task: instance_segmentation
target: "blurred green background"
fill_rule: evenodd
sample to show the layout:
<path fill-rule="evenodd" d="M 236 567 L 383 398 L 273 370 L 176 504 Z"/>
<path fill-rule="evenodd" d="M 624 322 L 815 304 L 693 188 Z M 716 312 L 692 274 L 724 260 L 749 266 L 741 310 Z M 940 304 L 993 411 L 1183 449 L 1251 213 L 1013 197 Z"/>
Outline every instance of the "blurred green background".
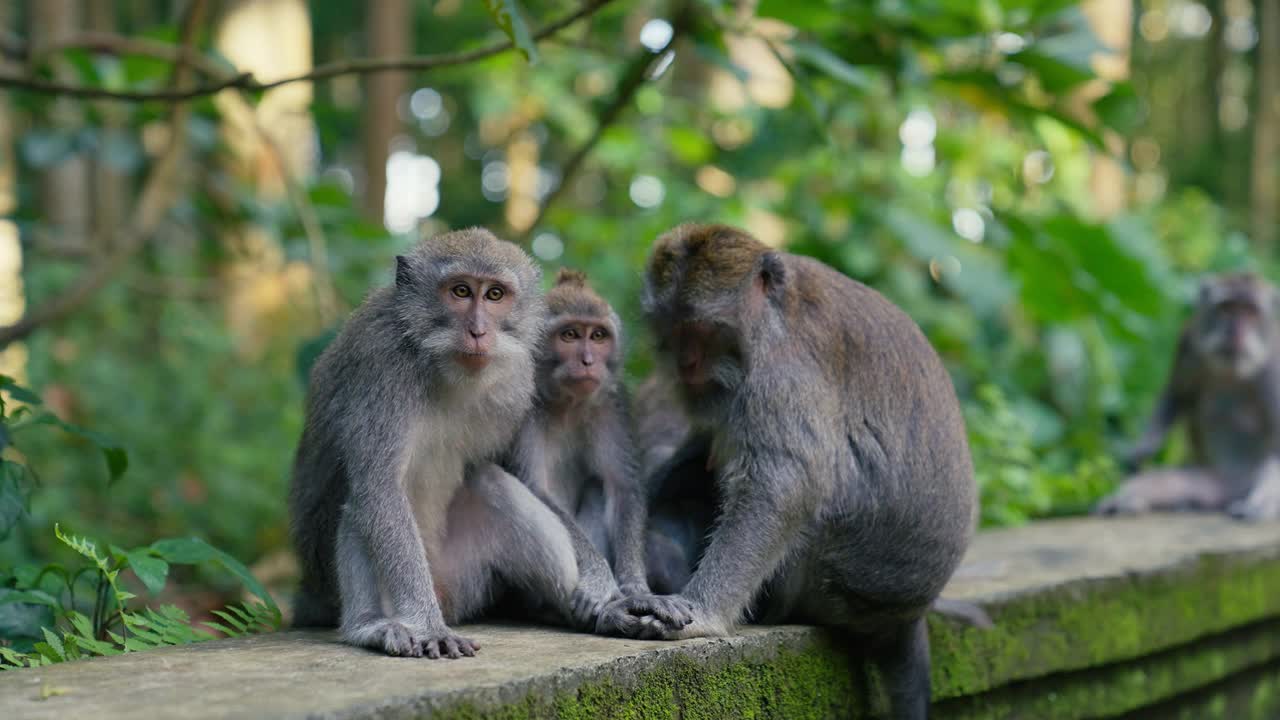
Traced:
<path fill-rule="evenodd" d="M 1 76 L 84 90 L 146 92 L 215 85 L 246 71 L 263 83 L 359 58 L 448 54 L 515 39 L 526 51 L 402 73 L 334 73 L 322 81 L 200 95 L 185 107 L 9 89 L 0 116 L 0 326 L 54 308 L 57 315 L 4 349 L 0 371 L 35 389 L 61 420 L 95 430 L 127 450 L 130 469 L 112 484 L 94 443 L 59 433 L 26 431 L 17 445 L 39 482 L 0 474 L 0 569 L 60 558 L 53 523 L 130 548 L 161 536 L 196 535 L 252 565 L 263 581 L 285 587 L 291 576 L 284 503 L 289 467 L 302 420 L 305 368 L 320 345 L 370 288 L 389 280 L 393 256 L 420 235 L 479 223 L 527 246 L 550 273 L 563 264 L 584 269 L 632 327 L 628 381 L 641 380 L 652 362 L 636 313 L 642 263 L 653 237 L 682 220 L 715 220 L 743 226 L 766 242 L 817 257 L 888 295 L 919 322 L 948 365 L 966 409 L 987 526 L 1084 511 L 1120 478 L 1113 457 L 1138 431 L 1166 372 L 1198 275 L 1241 266 L 1271 272 L 1280 201 L 1280 0 L 793 0 L 592 2 L 579 20 L 535 43 L 528 36 L 584 7 L 570 0 L 413 0 L 347 1 L 35 0 L 1 4 Z M 191 572 L 174 589 L 191 608 L 220 603 L 224 580 Z"/>

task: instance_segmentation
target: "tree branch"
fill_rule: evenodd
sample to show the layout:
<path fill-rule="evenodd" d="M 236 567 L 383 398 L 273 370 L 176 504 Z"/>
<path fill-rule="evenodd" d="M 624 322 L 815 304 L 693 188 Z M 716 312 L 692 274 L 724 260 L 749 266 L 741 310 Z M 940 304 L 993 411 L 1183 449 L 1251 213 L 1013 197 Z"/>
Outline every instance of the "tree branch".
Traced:
<path fill-rule="evenodd" d="M 107 254 L 84 271 L 75 283 L 60 295 L 28 312 L 16 324 L 0 327 L 0 349 L 28 336 L 39 327 L 62 319 L 78 308 L 111 280 L 126 263 L 156 231 L 176 197 L 177 171 L 185 154 L 190 107 L 185 103 L 179 103 L 173 107 L 169 124 L 169 143 L 154 164 L 141 192 L 128 228 L 118 233 Z M 190 49 L 196 41 L 198 28 L 204 18 L 208 0 L 193 0 L 184 18 L 181 36 L 183 47 Z M 180 59 L 174 68 L 170 84 L 180 89 L 190 81 L 191 69 Z"/>
<path fill-rule="evenodd" d="M 193 46 L 178 45 L 139 37 L 130 37 L 110 32 L 94 31 L 81 31 L 44 45 L 28 44 L 17 38 L 17 46 L 4 46 L 0 52 L 18 52 L 18 59 L 26 63 L 29 68 L 39 68 L 52 55 L 69 50 L 85 50 L 90 52 L 120 56 L 140 56 L 153 58 L 175 64 L 184 63 L 196 69 L 205 76 L 224 78 L 235 69 L 200 52 Z"/>
<path fill-rule="evenodd" d="M 153 91 L 114 90 L 105 88 L 61 83 L 40 78 L 0 73 L 0 86 L 36 92 L 84 98 L 95 98 L 137 102 L 154 101 L 177 102 L 207 96 L 232 88 L 253 92 L 262 91 L 290 83 L 323 80 L 350 74 L 366 74 L 389 71 L 418 71 L 465 64 L 488 58 L 511 49 L 513 42 L 501 41 L 473 50 L 418 56 L 387 58 L 368 58 L 336 62 L 319 66 L 307 73 L 263 83 L 258 81 L 249 73 L 240 73 L 212 83 L 192 87 Z M 614 0 L 589 0 L 581 8 L 543 27 L 532 35 L 535 41 L 543 39 L 584 18 L 588 17 Z"/>
<path fill-rule="evenodd" d="M 590 153 L 598 143 L 606 131 L 617 121 L 655 69 L 660 68 L 666 55 L 671 52 L 678 39 L 689 30 L 693 20 L 692 3 L 684 3 L 672 24 L 673 32 L 666 45 L 656 52 L 643 47 L 632 57 L 618 82 L 613 98 L 601 109 L 594 132 L 570 157 L 563 166 L 560 182 L 546 196 L 539 205 L 539 212 L 526 230 L 519 234 L 517 241 L 523 243 L 541 222 L 551 205 L 562 196 Z"/>

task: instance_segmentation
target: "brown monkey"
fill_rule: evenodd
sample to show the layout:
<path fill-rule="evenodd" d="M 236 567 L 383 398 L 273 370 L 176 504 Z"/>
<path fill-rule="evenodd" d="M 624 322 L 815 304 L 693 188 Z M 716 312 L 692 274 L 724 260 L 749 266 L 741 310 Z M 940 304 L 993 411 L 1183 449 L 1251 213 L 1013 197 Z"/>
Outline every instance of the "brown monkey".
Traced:
<path fill-rule="evenodd" d="M 398 655 L 454 658 L 475 653 L 476 643 L 455 634 L 448 626 L 479 614 L 503 590 L 518 589 L 532 602 L 557 608 L 567 617 L 579 575 L 568 530 L 523 484 L 490 462 L 509 445 L 534 396 L 534 348 L 539 340 L 544 313 L 539 269 L 523 251 L 482 229 L 467 229 L 429 239 L 397 259 L 394 285 L 373 292 L 318 360 L 311 373 L 306 423 L 296 456 L 290 499 L 293 538 L 304 574 L 296 606 L 296 625 L 339 625 L 345 641 Z"/>
<path fill-rule="evenodd" d="M 895 719 L 926 718 L 930 700 L 928 641 L 924 616 L 962 558 L 976 522 L 976 490 L 963 422 L 952 383 L 937 355 L 916 325 L 882 296 L 813 259 L 776 252 L 740 230 L 718 225 L 683 225 L 658 238 L 647 267 L 644 306 L 663 361 L 678 376 L 678 387 L 694 423 L 694 433 L 668 462 L 688 468 L 707 467 L 715 478 L 718 516 L 695 572 L 677 597 L 681 612 L 664 611 L 643 597 L 624 598 L 605 608 L 597 630 L 639 637 L 671 639 L 728 633 L 739 620 L 812 622 L 840 627 L 884 670 Z"/>
<path fill-rule="evenodd" d="M 1159 451 L 1173 423 L 1186 417 L 1193 453 L 1188 467 L 1151 470 L 1137 474 L 1100 503 L 1096 511 L 1107 514 L 1180 509 L 1227 510 L 1239 517 L 1250 519 L 1280 519 L 1280 359 L 1276 288 L 1252 272 L 1208 276 L 1201 284 L 1196 310 L 1181 334 L 1169 380 L 1160 397 L 1146 431 L 1125 458 L 1127 467 L 1136 468 Z"/>
<path fill-rule="evenodd" d="M 575 600 L 574 624 L 591 629 L 605 601 L 619 596 L 649 593 L 644 571 L 643 537 L 647 505 L 638 479 L 627 391 L 621 380 L 622 324 L 612 307 L 594 291 L 581 272 L 562 269 L 547 296 L 548 319 L 538 358 L 535 409 L 526 417 L 506 464 L 513 473 L 556 510 L 573 534 L 581 578 Z"/>

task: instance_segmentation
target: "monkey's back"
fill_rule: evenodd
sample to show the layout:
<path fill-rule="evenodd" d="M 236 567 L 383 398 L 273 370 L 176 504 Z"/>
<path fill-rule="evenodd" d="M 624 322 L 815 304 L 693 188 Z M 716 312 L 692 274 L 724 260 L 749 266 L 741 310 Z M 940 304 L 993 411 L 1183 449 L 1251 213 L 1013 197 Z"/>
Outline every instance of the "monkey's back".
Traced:
<path fill-rule="evenodd" d="M 815 260 L 789 254 L 786 267 L 794 280 L 789 300 L 800 311 L 791 316 L 804 318 L 804 326 L 792 334 L 812 355 L 833 360 L 816 366 L 829 368 L 825 380 L 837 394 L 838 418 L 833 418 L 844 442 L 832 527 L 835 551 L 846 556 L 850 582 L 862 577 L 883 586 L 872 591 L 933 599 L 958 565 L 972 535 L 977 515 L 977 495 L 963 418 L 950 377 L 933 347 L 913 320 L 881 294 Z"/>

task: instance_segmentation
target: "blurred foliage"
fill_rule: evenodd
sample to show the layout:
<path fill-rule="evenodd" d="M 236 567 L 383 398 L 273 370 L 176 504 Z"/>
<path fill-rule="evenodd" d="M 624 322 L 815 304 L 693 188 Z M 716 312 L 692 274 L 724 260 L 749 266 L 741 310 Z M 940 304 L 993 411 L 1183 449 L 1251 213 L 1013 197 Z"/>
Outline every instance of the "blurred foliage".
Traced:
<path fill-rule="evenodd" d="M 573 177 L 561 177 L 565 162 L 586 141 L 640 38 L 678 6 L 649 1 L 613 4 L 536 48 L 537 64 L 512 51 L 477 64 L 416 75 L 399 109 L 405 131 L 394 147 L 437 165 L 439 203 L 420 224 L 423 233 L 480 223 L 525 240 L 551 274 L 560 264 L 584 268 L 636 332 L 626 368 L 636 381 L 652 367 L 636 308 L 642 264 L 652 238 L 676 223 L 697 219 L 735 223 L 792 251 L 812 255 L 884 293 L 918 321 L 950 369 L 966 411 L 988 526 L 1084 509 L 1118 479 L 1111 453 L 1135 433 L 1163 379 L 1196 275 L 1207 270 L 1259 265 L 1238 226 L 1240 197 L 1227 187 L 1246 174 L 1238 129 L 1222 139 L 1237 164 L 1197 170 L 1209 143 L 1176 121 L 1206 82 L 1186 47 L 1204 40 L 1187 34 L 1135 40 L 1132 81 L 1097 85 L 1091 60 L 1101 49 L 1077 3 L 1064 0 L 762 0 L 752 16 L 736 3 L 700 0 L 673 62 L 641 89 Z M 91 442 L 69 448 L 61 438 L 33 437 L 23 451 L 48 479 L 31 502 L 31 518 L 0 546 L 0 566 L 55 554 L 54 520 L 134 547 L 160 535 L 195 534 L 249 561 L 286 547 L 285 491 L 292 450 L 301 428 L 305 368 L 333 329 L 303 291 L 245 327 L 233 271 L 275 257 L 277 291 L 287 268 L 310 268 L 312 243 L 298 209 L 313 212 L 323 236 L 330 276 L 344 310 L 389 276 L 392 256 L 413 241 L 415 232 L 392 232 L 359 216 L 361 107 L 359 82 L 341 77 L 316 86 L 313 112 L 319 167 L 296 201 L 273 199 L 231 165 L 212 101 L 197 101 L 188 131 L 194 152 L 166 235 L 76 317 L 31 339 L 28 374 L 67 423 L 108 429 L 129 450 L 130 472 L 107 486 Z M 82 118 L 69 124 L 45 96 L 16 94 L 20 204 L 30 303 L 36 307 L 73 278 L 75 265 L 34 240 L 46 232 L 36 183 L 41 170 L 77 154 L 104 162 L 135 188 L 154 157 L 145 141 L 163 117 L 162 105 L 115 105 L 81 104 Z M 439 53 L 471 48 L 507 33 L 533 57 L 528 31 L 576 6 L 568 0 L 416 3 L 413 46 Z M 316 62 L 369 54 L 354 3 L 311 3 Z M 1102 222 L 1093 211 L 1091 174 L 1111 135 L 1135 149 L 1125 212 Z M 66 53 L 80 83 L 155 88 L 169 76 L 164 62 Z M 516 162 L 533 163 L 537 197 L 568 183 L 536 228 L 512 228 Z M 173 41 L 172 17 L 134 9 L 121 19 L 121 32 Z M 1143 0 L 1140 16 L 1189 4 Z M 433 188 L 390 183 L 391 192 L 429 193 Z M 268 245 L 245 248 L 246 226 Z M 1246 51 L 1232 52 L 1232 66 L 1250 62 Z"/>
<path fill-rule="evenodd" d="M 128 550 L 111 544 L 105 552 L 95 540 L 66 533 L 55 523 L 52 535 L 82 560 L 79 566 L 59 563 L 25 564 L 0 568 L 0 670 L 44 665 L 98 655 L 109 655 L 213 639 L 213 632 L 193 625 L 185 611 L 172 604 L 137 609 L 136 594 L 126 588 L 126 580 L 133 580 L 153 596 L 164 591 L 172 565 L 217 564 L 239 580 L 258 600 L 211 611 L 224 622 L 205 621 L 208 628 L 229 637 L 279 628 L 283 618 L 272 597 L 241 562 L 198 538 L 171 538 Z M 125 472 L 128 462 L 124 451 L 102 435 L 64 423 L 43 409 L 40 396 L 0 374 L 0 450 L 11 457 L 23 457 L 16 438 L 26 439 L 34 428 L 53 425 L 90 442 L 104 454 L 112 482 Z M 39 478 L 31 467 L 19 460 L 0 457 L 0 541 L 25 522 L 32 492 L 39 486 Z"/>

